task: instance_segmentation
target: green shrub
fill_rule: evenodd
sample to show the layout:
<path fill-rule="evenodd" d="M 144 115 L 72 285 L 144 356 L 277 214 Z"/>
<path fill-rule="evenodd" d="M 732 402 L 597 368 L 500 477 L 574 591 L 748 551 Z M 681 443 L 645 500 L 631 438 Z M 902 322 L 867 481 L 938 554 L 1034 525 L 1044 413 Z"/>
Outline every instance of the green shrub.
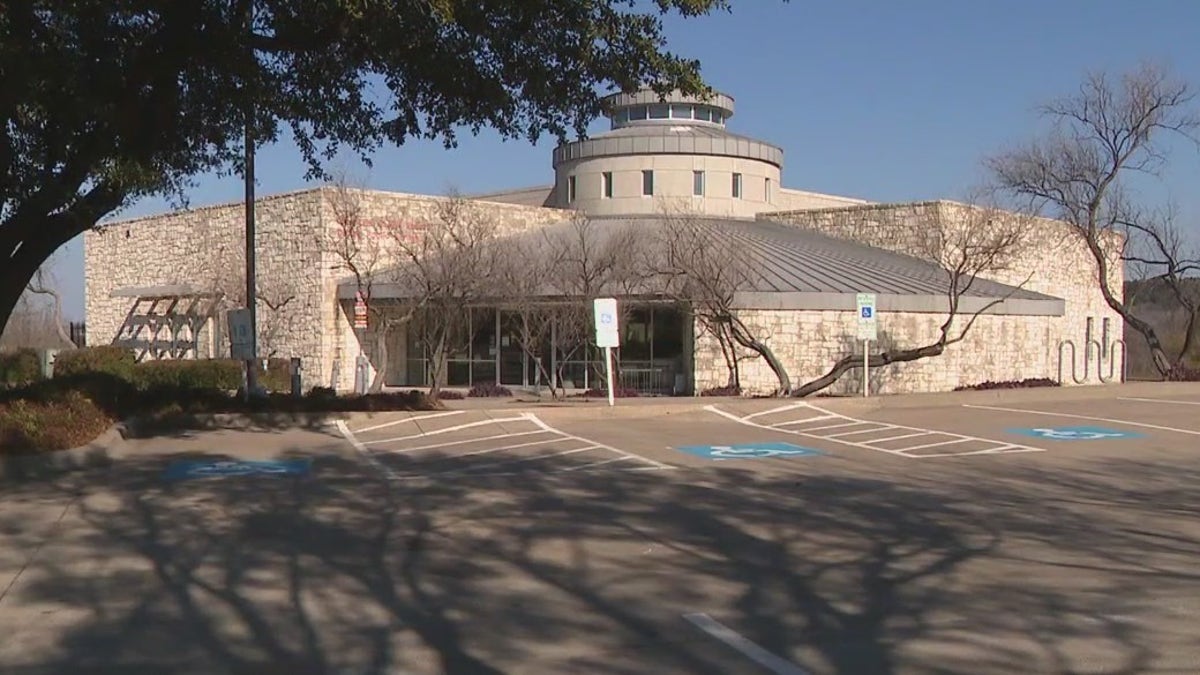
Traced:
<path fill-rule="evenodd" d="M 95 346 L 60 352 L 56 357 L 54 371 L 55 377 L 67 377 L 95 373 L 106 373 L 133 383 L 136 363 L 135 355 L 132 350 L 116 346 Z"/>
<path fill-rule="evenodd" d="M 24 385 L 41 379 L 41 361 L 38 352 L 32 349 L 21 349 L 8 353 L 0 353 L 0 385 Z"/>
<path fill-rule="evenodd" d="M 0 403 L 0 452 L 29 452 L 66 449 L 83 445 L 90 442 L 103 433 L 115 420 L 82 391 L 66 391 L 48 400 L 15 399 Z"/>
<path fill-rule="evenodd" d="M 162 388 L 235 390 L 241 387 L 243 367 L 240 362 L 229 360 L 159 360 L 139 362 L 134 370 L 134 381 L 141 388 Z"/>

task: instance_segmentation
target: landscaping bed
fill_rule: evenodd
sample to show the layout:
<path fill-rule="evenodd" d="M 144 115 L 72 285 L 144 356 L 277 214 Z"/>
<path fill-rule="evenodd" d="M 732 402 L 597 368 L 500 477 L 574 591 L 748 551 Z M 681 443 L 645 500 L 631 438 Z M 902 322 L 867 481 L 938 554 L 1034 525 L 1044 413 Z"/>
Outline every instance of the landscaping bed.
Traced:
<path fill-rule="evenodd" d="M 19 369 L 23 384 L 10 381 L 10 388 L 0 390 L 0 455 L 69 449 L 90 443 L 118 421 L 135 419 L 161 429 L 199 415 L 230 414 L 317 414 L 368 411 L 422 410 L 440 409 L 443 404 L 418 391 L 339 397 L 332 389 L 316 387 L 300 398 L 278 391 L 291 383 L 286 370 L 277 370 L 262 379 L 264 386 L 277 391 L 247 400 L 236 392 L 241 383 L 240 363 L 231 361 L 183 361 L 135 363 L 132 353 L 109 346 L 64 352 L 55 367 L 55 377 L 47 380 L 29 376 L 27 366 Z"/>

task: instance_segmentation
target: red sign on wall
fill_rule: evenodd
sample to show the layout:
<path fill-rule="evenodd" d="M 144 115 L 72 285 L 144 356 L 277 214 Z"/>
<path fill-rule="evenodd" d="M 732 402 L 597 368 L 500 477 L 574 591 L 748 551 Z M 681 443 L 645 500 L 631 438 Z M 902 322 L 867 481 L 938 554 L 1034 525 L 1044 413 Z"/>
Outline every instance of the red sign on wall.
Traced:
<path fill-rule="evenodd" d="M 361 292 L 358 292 L 356 299 L 354 313 L 354 329 L 365 329 L 368 327 L 367 306 L 364 298 Z"/>

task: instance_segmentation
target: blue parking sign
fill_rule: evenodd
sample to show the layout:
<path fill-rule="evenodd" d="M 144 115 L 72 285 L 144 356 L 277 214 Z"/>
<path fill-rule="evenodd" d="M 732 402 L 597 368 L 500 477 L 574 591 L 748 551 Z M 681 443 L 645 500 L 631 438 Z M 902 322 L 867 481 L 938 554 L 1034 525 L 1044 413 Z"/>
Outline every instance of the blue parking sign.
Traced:
<path fill-rule="evenodd" d="M 1010 433 L 1020 434 L 1046 440 L 1063 441 L 1081 441 L 1112 440 L 1143 437 L 1144 435 L 1134 432 L 1089 426 L 1070 426 L 1066 427 L 1049 427 L 1018 429 L 1008 429 Z"/>
<path fill-rule="evenodd" d="M 270 476 L 303 475 L 309 472 L 311 464 L 310 459 L 298 459 L 294 460 L 253 461 L 227 460 L 177 461 L 170 464 L 164 473 L 163 478 L 170 481 L 220 477 L 249 476 L 253 475 Z"/>
<path fill-rule="evenodd" d="M 675 449 L 702 458 L 717 461 L 723 460 L 804 457 L 820 455 L 825 453 L 813 449 L 782 442 L 765 442 L 761 443 L 752 443 L 721 445 L 682 446 Z"/>
<path fill-rule="evenodd" d="M 861 308 L 861 317 L 866 319 L 872 318 L 873 312 L 872 307 L 866 306 Z"/>

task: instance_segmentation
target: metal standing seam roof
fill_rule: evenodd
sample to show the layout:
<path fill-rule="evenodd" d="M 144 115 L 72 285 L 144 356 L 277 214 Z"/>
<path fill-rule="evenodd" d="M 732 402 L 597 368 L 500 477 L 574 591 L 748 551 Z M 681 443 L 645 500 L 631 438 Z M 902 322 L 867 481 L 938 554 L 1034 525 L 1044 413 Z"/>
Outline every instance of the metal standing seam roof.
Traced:
<path fill-rule="evenodd" d="M 739 289 L 735 302 L 743 308 L 814 310 L 819 309 L 854 310 L 856 293 L 875 293 L 880 311 L 945 311 L 949 278 L 945 271 L 928 261 L 772 221 L 699 217 L 689 218 L 689 222 L 708 230 L 713 246 L 728 247 L 749 271 L 746 288 Z M 977 279 L 961 299 L 964 312 L 1004 297 L 1004 304 L 989 311 L 999 314 L 1062 315 L 1065 304 L 1062 299 L 985 279 Z M 645 232 L 652 237 L 670 222 L 661 216 L 592 217 L 597 244 L 632 227 Z M 543 246 L 548 238 L 570 235 L 572 224 L 564 222 L 513 236 L 507 245 Z M 346 281 L 339 287 L 341 298 L 354 297 L 354 282 Z M 374 292 L 378 298 L 388 295 L 388 284 L 378 284 Z M 390 289 L 393 297 L 400 297 L 399 289 Z M 647 288 L 647 294 L 654 294 L 655 288 Z"/>

